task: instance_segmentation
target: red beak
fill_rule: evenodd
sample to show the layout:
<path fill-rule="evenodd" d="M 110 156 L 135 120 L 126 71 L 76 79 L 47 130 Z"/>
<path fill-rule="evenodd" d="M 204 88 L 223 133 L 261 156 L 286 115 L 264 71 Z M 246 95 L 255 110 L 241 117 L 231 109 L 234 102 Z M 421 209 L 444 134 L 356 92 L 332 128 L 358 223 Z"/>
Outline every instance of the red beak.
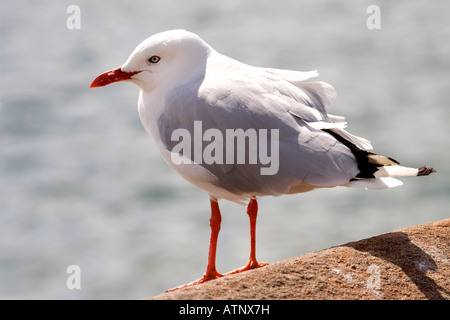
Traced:
<path fill-rule="evenodd" d="M 139 71 L 135 72 L 125 72 L 120 69 L 122 68 L 118 68 L 106 72 L 100 75 L 91 83 L 90 88 L 105 86 L 111 83 L 121 81 L 128 80 L 134 75 L 138 73 L 139 73 Z"/>

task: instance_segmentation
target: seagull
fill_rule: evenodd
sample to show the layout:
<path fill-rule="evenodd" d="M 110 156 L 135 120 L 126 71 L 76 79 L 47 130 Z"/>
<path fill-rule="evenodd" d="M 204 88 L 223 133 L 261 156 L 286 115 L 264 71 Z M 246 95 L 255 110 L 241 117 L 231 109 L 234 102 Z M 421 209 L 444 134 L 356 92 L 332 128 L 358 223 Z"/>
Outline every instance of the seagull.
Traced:
<path fill-rule="evenodd" d="M 138 101 L 139 117 L 146 131 L 153 139 L 163 158 L 172 169 L 189 182 L 208 193 L 211 207 L 210 229 L 211 233 L 206 271 L 200 279 L 170 290 L 201 283 L 227 275 L 261 267 L 268 265 L 256 259 L 256 225 L 259 197 L 302 193 L 317 189 L 341 186 L 363 189 L 384 189 L 400 186 L 403 182 L 393 177 L 410 176 L 426 176 L 436 171 L 428 166 L 413 168 L 401 166 L 395 159 L 371 152 L 372 146 L 369 140 L 351 134 L 345 130 L 347 124 L 344 117 L 328 114 L 327 110 L 337 94 L 335 89 L 324 81 L 306 81 L 319 75 L 317 71 L 306 72 L 249 66 L 219 53 L 197 35 L 189 31 L 177 29 L 158 33 L 140 43 L 122 66 L 99 75 L 91 84 L 90 88 L 105 86 L 112 83 L 125 81 L 134 83 L 141 89 Z M 225 274 L 218 273 L 215 262 L 217 242 L 221 224 L 221 214 L 218 203 L 219 198 L 247 205 L 247 212 L 250 223 L 250 255 L 247 265 Z"/>

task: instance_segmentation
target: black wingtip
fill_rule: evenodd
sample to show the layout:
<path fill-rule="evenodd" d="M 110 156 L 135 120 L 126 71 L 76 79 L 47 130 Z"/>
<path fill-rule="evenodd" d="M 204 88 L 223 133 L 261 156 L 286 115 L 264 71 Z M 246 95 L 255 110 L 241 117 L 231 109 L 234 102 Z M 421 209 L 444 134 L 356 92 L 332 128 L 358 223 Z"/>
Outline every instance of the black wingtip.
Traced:
<path fill-rule="evenodd" d="M 425 166 L 425 165 L 421 167 L 418 170 L 417 176 L 426 176 L 432 173 L 437 172 L 435 169 L 429 166 Z"/>

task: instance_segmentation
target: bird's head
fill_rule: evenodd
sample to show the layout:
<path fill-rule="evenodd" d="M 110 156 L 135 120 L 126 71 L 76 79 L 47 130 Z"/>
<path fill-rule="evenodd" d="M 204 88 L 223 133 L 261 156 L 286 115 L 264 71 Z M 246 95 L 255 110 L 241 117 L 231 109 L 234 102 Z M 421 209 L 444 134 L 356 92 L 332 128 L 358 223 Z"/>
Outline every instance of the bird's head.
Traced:
<path fill-rule="evenodd" d="M 94 80 L 90 86 L 91 88 L 104 86 L 119 81 L 129 81 L 134 83 L 140 87 L 143 91 L 151 91 L 160 86 L 165 86 L 169 87 L 175 84 L 179 84 L 193 80 L 204 75 L 208 55 L 213 50 L 208 44 L 195 34 L 184 30 L 172 30 L 153 35 L 142 42 L 136 48 L 131 54 L 126 62 L 120 67 L 106 72 L 100 75 Z"/>

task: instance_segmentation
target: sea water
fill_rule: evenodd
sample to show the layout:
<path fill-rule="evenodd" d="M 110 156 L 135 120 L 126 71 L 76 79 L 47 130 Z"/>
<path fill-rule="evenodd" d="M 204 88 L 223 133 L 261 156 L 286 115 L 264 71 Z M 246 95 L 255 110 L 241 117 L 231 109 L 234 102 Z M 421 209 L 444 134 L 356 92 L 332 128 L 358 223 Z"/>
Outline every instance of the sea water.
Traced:
<path fill-rule="evenodd" d="M 257 257 L 270 263 L 316 250 L 411 226 L 449 217 L 449 111 L 450 29 L 448 22 L 449 2 L 424 3 L 420 1 L 249 1 L 135 1 L 131 3 L 104 1 L 18 1 L 0 2 L 0 299 L 137 299 L 161 293 L 167 289 L 200 278 L 206 266 L 209 236 L 209 206 L 207 194 L 183 180 L 165 164 L 139 122 L 137 111 L 138 88 L 130 84 L 116 84 L 92 91 L 88 86 L 99 73 L 122 65 L 138 43 L 152 34 L 169 29 L 183 28 L 197 33 L 221 53 L 251 65 L 307 71 L 319 69 L 320 79 L 333 85 L 339 93 L 329 113 L 346 116 L 349 132 L 370 139 L 376 152 L 395 158 L 407 166 L 431 165 L 438 173 L 424 178 L 404 178 L 405 185 L 391 190 L 371 191 L 337 188 L 260 200 L 257 234 Z M 217 254 L 217 266 L 220 273 L 245 265 L 249 252 L 248 218 L 242 205 L 220 201 L 223 219 Z M 367 9 L 372 5 L 379 7 L 379 16 Z"/>

